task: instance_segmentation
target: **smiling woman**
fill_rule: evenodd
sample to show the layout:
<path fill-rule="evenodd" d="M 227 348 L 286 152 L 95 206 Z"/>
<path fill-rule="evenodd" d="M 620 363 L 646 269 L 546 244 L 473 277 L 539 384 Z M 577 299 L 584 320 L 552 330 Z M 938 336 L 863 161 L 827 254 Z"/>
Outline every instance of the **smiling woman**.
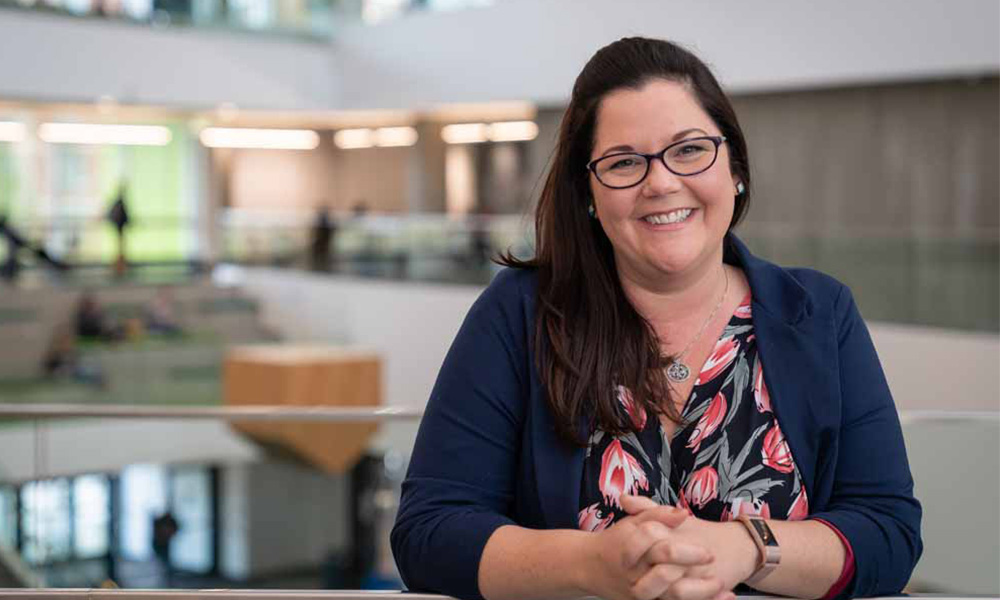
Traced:
<path fill-rule="evenodd" d="M 737 587 L 806 598 L 885 594 L 901 591 L 921 553 L 920 518 L 896 411 L 868 333 L 846 286 L 816 271 L 782 268 L 756 258 L 732 232 L 748 207 L 751 188 L 748 151 L 736 115 L 713 75 L 698 58 L 670 42 L 629 37 L 599 50 L 577 78 L 536 215 L 536 257 L 528 262 L 504 256 L 505 269 L 472 307 L 443 365 L 418 434 L 392 539 L 396 560 L 407 586 L 467 598 L 556 598 L 592 595 L 608 598 L 727 600 Z"/>

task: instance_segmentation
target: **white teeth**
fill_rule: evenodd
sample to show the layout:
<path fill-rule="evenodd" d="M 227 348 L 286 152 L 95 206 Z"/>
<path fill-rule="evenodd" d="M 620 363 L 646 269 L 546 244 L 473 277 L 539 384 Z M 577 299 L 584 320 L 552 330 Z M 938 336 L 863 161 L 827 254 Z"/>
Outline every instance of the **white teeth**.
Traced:
<path fill-rule="evenodd" d="M 681 222 L 687 219 L 693 211 L 690 209 L 682 209 L 667 213 L 652 215 L 645 217 L 644 220 L 652 224 L 668 224 Z"/>

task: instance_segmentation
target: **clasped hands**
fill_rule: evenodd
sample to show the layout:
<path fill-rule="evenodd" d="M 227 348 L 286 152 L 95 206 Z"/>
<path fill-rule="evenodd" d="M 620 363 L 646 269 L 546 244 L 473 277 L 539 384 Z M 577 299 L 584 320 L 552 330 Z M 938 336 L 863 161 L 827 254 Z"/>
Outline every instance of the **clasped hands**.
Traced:
<path fill-rule="evenodd" d="M 741 523 L 719 523 L 696 518 L 683 509 L 660 505 L 646 497 L 623 495 L 620 500 L 622 508 L 630 515 L 592 537 L 586 576 L 589 590 L 607 600 L 734 600 L 732 589 L 752 574 L 757 560 L 757 549 Z"/>

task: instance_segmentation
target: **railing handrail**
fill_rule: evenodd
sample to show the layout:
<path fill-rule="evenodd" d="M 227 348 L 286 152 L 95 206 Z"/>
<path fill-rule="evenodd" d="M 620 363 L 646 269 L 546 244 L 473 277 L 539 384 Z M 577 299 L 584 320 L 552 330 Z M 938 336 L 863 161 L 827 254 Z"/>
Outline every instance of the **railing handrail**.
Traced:
<path fill-rule="evenodd" d="M 415 594 L 398 591 L 334 590 L 279 590 L 223 589 L 186 590 L 150 589 L 55 588 L 0 588 L 0 597 L 33 598 L 44 600 L 84 599 L 89 600 L 102 600 L 107 599 L 122 600 L 185 599 L 195 600 L 203 598 L 211 598 L 249 600 L 312 600 L 317 599 L 340 600 L 414 600 L 455 600 L 450 597 L 431 594 Z"/>
<path fill-rule="evenodd" d="M 424 412 L 420 409 L 401 407 L 292 406 L 270 405 L 236 406 L 185 406 L 181 407 L 162 405 L 139 406 L 135 405 L 95 405 L 0 403 L 0 417 L 47 418 L 72 417 L 107 418 L 146 418 L 201 419 L 236 421 L 254 420 L 273 421 L 285 420 L 290 421 L 357 422 L 407 420 L 419 419 Z"/>
<path fill-rule="evenodd" d="M 335 590 L 269 590 L 225 589 L 188 590 L 130 589 L 74 589 L 70 588 L 26 589 L 0 589 L 0 597 L 33 598 L 45 600 L 83 599 L 92 600 L 129 600 L 182 599 L 221 598 L 240 600 L 308 600 L 319 599 L 342 600 L 455 600 L 448 596 L 397 591 Z M 906 597 L 939 600 L 976 600 L 992 597 L 987 595 L 931 594 L 909 593 Z M 746 600 L 763 600 L 780 598 L 766 595 L 740 596 Z M 870 600 L 897 600 L 904 596 L 881 596 Z M 600 600 L 592 597 L 586 600 Z"/>
<path fill-rule="evenodd" d="M 269 405 L 227 406 L 185 406 L 151 405 L 147 406 L 107 404 L 103 405 L 51 404 L 0 403 L 0 417 L 39 418 L 81 417 L 86 418 L 157 418 L 222 420 L 307 421 L 344 422 L 413 420 L 423 416 L 423 409 L 411 407 L 303 406 Z M 1000 411 L 901 410 L 899 414 L 902 423 L 919 422 L 968 421 L 1000 422 Z"/>

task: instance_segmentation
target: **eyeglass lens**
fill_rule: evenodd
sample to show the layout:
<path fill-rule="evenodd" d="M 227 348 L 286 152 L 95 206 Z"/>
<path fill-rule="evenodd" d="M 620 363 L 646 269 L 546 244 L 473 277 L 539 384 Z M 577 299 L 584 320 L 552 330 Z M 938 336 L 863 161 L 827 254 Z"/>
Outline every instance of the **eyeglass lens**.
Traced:
<path fill-rule="evenodd" d="M 680 175 L 693 175 L 705 170 L 711 166 L 716 158 L 717 146 L 711 139 L 693 139 L 680 142 L 667 148 L 662 157 L 669 170 Z M 606 185 L 614 187 L 626 187 L 637 184 L 644 178 L 648 170 L 648 160 L 644 155 L 623 153 L 609 156 L 597 161 L 594 166 L 595 173 L 599 180 Z"/>

